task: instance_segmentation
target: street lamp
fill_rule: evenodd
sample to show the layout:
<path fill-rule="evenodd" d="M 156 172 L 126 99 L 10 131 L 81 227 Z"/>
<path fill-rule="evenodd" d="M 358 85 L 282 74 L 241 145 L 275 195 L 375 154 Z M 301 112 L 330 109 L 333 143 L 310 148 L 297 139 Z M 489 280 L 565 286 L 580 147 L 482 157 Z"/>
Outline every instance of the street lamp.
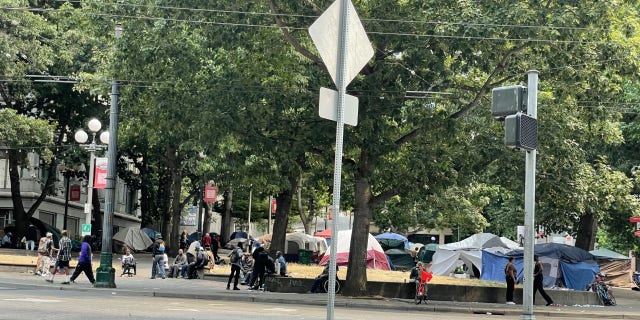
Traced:
<path fill-rule="evenodd" d="M 115 204 L 115 191 L 117 174 L 116 171 L 117 151 L 118 121 L 119 112 L 118 103 L 119 92 L 117 79 L 112 79 L 112 88 L 110 110 L 110 121 L 109 126 L 110 138 L 110 142 L 107 153 L 108 158 L 105 197 L 105 209 L 103 221 L 102 243 L 102 247 L 100 259 L 100 265 L 97 270 L 96 275 L 95 287 L 110 288 L 115 288 L 115 270 L 112 265 L 113 256 L 112 249 L 113 220 Z M 116 42 L 121 36 L 124 27 L 118 22 L 115 27 Z"/>
<path fill-rule="evenodd" d="M 102 145 L 96 143 L 96 135 L 101 130 L 102 124 L 98 119 L 91 119 L 87 125 L 92 135 L 91 142 L 87 144 L 89 136 L 84 130 L 80 129 L 75 133 L 74 138 L 76 142 L 80 143 L 80 146 L 90 152 L 90 167 L 88 180 L 87 199 L 84 210 L 86 215 L 85 224 L 92 224 L 92 203 L 94 182 L 95 160 L 95 153 L 97 150 L 101 150 L 105 148 L 109 141 L 109 131 L 104 131 L 100 134 L 99 138 Z"/>

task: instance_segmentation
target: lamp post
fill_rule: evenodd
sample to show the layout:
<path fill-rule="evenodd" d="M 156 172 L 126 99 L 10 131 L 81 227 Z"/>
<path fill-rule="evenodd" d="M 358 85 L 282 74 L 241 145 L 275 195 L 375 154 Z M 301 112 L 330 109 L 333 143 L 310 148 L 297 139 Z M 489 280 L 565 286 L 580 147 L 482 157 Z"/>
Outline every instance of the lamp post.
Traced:
<path fill-rule="evenodd" d="M 110 288 L 115 288 L 115 270 L 112 266 L 112 247 L 113 219 L 115 204 L 115 191 L 117 174 L 116 173 L 117 149 L 118 123 L 118 112 L 119 114 L 118 102 L 119 92 L 117 79 L 112 79 L 112 88 L 110 110 L 110 121 L 109 125 L 110 139 L 107 155 L 108 155 L 107 174 L 107 181 L 105 197 L 105 212 L 103 221 L 102 244 L 102 249 L 100 259 L 100 265 L 97 270 L 96 275 L 95 287 Z M 115 27 L 115 34 L 116 40 L 121 37 L 123 29 L 121 24 L 117 23 Z"/>
<path fill-rule="evenodd" d="M 96 144 L 96 135 L 101 130 L 102 126 L 101 122 L 97 119 L 91 119 L 87 125 L 92 135 L 91 142 L 87 144 L 89 136 L 85 131 L 81 129 L 76 132 L 74 136 L 75 141 L 79 143 L 81 147 L 90 152 L 90 163 L 87 192 L 87 200 L 84 209 L 86 215 L 85 222 L 87 224 L 92 224 L 92 214 L 93 212 L 92 207 L 94 182 L 95 162 L 95 152 L 99 150 L 103 150 L 109 142 L 109 131 L 103 131 L 99 137 L 101 144 Z"/>

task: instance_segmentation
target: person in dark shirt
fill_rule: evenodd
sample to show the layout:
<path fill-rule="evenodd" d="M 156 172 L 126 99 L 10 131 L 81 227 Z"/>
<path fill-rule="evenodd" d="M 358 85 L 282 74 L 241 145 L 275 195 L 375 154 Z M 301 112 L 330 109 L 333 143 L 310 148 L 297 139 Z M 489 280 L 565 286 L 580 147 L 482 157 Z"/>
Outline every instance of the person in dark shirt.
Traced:
<path fill-rule="evenodd" d="M 555 305 L 553 301 L 549 295 L 545 291 L 543 285 L 543 266 L 539 259 L 539 255 L 534 255 L 534 260 L 535 264 L 534 271 L 533 296 L 533 304 L 535 305 L 536 290 L 537 292 L 538 290 L 547 303 L 546 302 L 546 306 L 551 306 Z"/>
<path fill-rule="evenodd" d="M 514 263 L 515 259 L 514 257 L 510 257 L 506 266 L 505 267 L 505 279 L 507 284 L 506 297 L 506 304 L 515 304 L 513 300 L 513 295 L 515 287 L 516 279 L 516 269 Z"/>

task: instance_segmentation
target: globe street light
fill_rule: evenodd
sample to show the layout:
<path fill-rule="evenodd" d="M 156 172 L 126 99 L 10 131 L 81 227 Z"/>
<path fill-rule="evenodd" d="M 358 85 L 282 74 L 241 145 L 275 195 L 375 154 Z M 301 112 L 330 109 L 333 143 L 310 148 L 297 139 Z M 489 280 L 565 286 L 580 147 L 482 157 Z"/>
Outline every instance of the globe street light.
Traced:
<path fill-rule="evenodd" d="M 88 186 L 87 193 L 87 201 L 85 205 L 84 211 L 86 215 L 85 224 L 92 224 L 92 205 L 94 182 L 95 160 L 95 151 L 105 149 L 109 141 L 109 131 L 104 131 L 100 134 L 99 138 L 102 145 L 96 143 L 96 135 L 101 129 L 102 125 L 100 121 L 94 118 L 89 121 L 87 125 L 92 135 L 91 142 L 87 144 L 89 136 L 84 130 L 80 129 L 75 133 L 74 138 L 76 142 L 80 143 L 80 146 L 90 152 L 90 165 Z"/>

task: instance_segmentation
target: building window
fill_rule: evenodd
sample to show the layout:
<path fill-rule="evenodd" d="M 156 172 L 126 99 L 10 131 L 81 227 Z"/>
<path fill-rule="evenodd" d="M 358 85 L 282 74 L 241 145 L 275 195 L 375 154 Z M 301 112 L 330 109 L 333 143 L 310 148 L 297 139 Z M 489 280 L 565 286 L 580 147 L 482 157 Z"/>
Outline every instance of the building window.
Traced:
<path fill-rule="evenodd" d="M 8 159 L 0 159 L 0 189 L 6 189 L 10 188 L 9 180 Z"/>
<path fill-rule="evenodd" d="M 79 232 L 79 228 L 80 222 L 79 224 L 79 219 L 74 217 L 67 217 L 67 228 L 69 238 L 74 239 L 79 239 L 80 234 Z"/>
<path fill-rule="evenodd" d="M 39 220 L 54 227 L 56 226 L 55 223 L 55 214 L 51 213 L 43 212 L 41 211 L 39 214 Z"/>
<path fill-rule="evenodd" d="M 0 209 L 0 228 L 4 229 L 4 228 L 8 226 L 13 225 L 13 221 L 12 210 L 10 209 Z"/>

